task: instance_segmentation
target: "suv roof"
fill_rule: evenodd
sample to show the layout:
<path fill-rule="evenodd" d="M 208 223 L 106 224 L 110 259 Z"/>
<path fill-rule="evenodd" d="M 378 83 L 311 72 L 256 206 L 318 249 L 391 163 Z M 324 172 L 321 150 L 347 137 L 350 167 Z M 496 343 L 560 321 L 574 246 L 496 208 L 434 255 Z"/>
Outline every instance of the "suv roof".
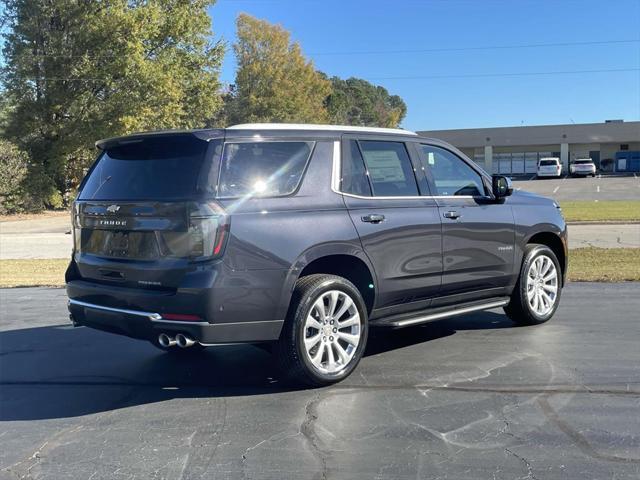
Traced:
<path fill-rule="evenodd" d="M 116 145 L 152 136 L 191 134 L 203 140 L 208 140 L 215 137 L 223 136 L 225 130 L 238 131 L 286 131 L 290 132 L 301 131 L 306 131 L 325 132 L 385 134 L 396 135 L 402 135 L 414 137 L 419 135 L 415 132 L 401 129 L 370 127 L 338 125 L 304 124 L 276 123 L 249 123 L 235 125 L 222 129 L 215 128 L 205 129 L 180 129 L 139 132 L 127 135 L 99 140 L 94 144 L 97 148 L 102 149 L 109 148 Z"/>
<path fill-rule="evenodd" d="M 247 124 L 240 124 L 227 127 L 227 130 L 289 130 L 322 131 L 356 132 L 365 133 L 398 134 L 417 136 L 417 133 L 411 131 L 400 129 L 356 126 L 335 125 L 313 124 L 276 123 L 249 123 Z"/>

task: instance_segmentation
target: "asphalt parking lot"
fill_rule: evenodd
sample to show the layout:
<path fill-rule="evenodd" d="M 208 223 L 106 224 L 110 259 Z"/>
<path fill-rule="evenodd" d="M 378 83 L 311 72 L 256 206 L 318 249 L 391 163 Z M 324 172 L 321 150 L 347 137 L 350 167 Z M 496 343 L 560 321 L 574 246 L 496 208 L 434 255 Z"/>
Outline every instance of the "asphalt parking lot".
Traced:
<path fill-rule="evenodd" d="M 564 176 L 560 179 L 554 178 L 547 178 L 535 179 L 535 175 L 514 178 L 514 188 L 531 192 L 553 198 L 558 201 L 569 201 L 640 200 L 640 175 L 618 176 L 575 177 Z"/>
<path fill-rule="evenodd" d="M 84 328 L 72 328 L 67 321 L 64 289 L 17 289 L 0 291 L 0 478 L 77 478 L 290 479 L 310 478 L 601 479 L 637 479 L 640 474 L 640 321 L 640 283 L 619 284 L 570 284 L 564 291 L 560 309 L 550 324 L 518 328 L 498 311 L 465 316 L 400 331 L 379 331 L 372 337 L 366 356 L 352 376 L 337 386 L 313 390 L 297 390 L 282 384 L 269 354 L 254 346 L 220 346 L 188 359 L 176 359 L 141 342 Z"/>

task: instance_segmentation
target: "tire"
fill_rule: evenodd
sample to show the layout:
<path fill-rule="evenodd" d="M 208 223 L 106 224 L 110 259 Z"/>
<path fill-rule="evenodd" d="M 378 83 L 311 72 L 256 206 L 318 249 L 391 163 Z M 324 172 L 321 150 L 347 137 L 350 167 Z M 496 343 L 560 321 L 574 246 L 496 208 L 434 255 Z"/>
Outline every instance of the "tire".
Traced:
<path fill-rule="evenodd" d="M 562 286 L 561 285 L 562 273 L 559 262 L 555 254 L 549 247 L 539 244 L 528 244 L 525 249 L 523 262 L 517 283 L 512 293 L 510 303 L 503 309 L 508 317 L 516 323 L 523 325 L 534 325 L 546 322 L 553 316 L 558 307 L 560 299 Z M 537 269 L 547 273 L 538 278 L 536 274 Z M 553 279 L 551 269 L 555 274 L 555 283 Z M 545 283 L 544 278 L 550 278 Z"/>
<path fill-rule="evenodd" d="M 160 350 L 169 354 L 173 356 L 180 357 L 185 357 L 195 355 L 201 353 L 206 347 L 203 346 L 197 343 L 187 348 L 181 348 L 176 345 L 169 347 L 161 346 L 156 337 L 155 339 L 150 340 L 150 343 Z"/>
<path fill-rule="evenodd" d="M 345 378 L 355 369 L 363 354 L 367 342 L 368 330 L 367 309 L 359 291 L 350 281 L 338 276 L 326 274 L 314 274 L 299 279 L 295 287 L 289 309 L 280 338 L 274 349 L 284 379 L 294 383 L 300 383 L 312 386 L 322 386 L 335 383 Z"/>

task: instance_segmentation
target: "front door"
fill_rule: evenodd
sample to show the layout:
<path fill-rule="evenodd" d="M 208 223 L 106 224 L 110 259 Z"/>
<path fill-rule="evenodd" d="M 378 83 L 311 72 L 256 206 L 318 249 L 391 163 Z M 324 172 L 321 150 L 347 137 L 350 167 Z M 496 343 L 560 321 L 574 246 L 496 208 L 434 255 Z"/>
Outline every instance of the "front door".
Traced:
<path fill-rule="evenodd" d="M 421 160 L 436 200 L 442 223 L 443 265 L 442 296 L 473 293 L 468 299 L 499 294 L 514 281 L 514 255 L 515 237 L 513 213 L 509 205 L 494 201 L 487 190 L 482 174 L 466 160 L 452 151 L 434 145 L 420 144 Z"/>
<path fill-rule="evenodd" d="M 433 198 L 420 195 L 428 191 L 428 185 L 422 171 L 415 169 L 410 155 L 418 156 L 412 144 L 401 141 L 353 137 L 345 136 L 342 146 L 342 165 L 340 190 L 343 194 L 349 213 L 359 235 L 365 252 L 374 266 L 378 284 L 376 308 L 382 308 L 409 303 L 406 309 L 427 307 L 440 290 L 442 263 L 441 221 L 437 203 Z"/>

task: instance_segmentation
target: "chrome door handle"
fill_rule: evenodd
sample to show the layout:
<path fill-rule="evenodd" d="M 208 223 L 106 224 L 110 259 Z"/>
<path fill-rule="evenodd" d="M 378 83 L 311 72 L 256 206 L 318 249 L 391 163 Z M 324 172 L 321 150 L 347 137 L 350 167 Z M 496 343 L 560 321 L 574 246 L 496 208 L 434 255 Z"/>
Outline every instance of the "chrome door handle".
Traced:
<path fill-rule="evenodd" d="M 454 219 L 458 219 L 461 215 L 459 212 L 455 211 L 446 211 L 448 212 L 444 212 L 443 215 L 445 218 Z"/>
<path fill-rule="evenodd" d="M 385 216 L 380 214 L 368 214 L 370 215 L 362 216 L 361 219 L 364 222 L 378 224 L 376 223 L 380 223 L 385 220 Z"/>

